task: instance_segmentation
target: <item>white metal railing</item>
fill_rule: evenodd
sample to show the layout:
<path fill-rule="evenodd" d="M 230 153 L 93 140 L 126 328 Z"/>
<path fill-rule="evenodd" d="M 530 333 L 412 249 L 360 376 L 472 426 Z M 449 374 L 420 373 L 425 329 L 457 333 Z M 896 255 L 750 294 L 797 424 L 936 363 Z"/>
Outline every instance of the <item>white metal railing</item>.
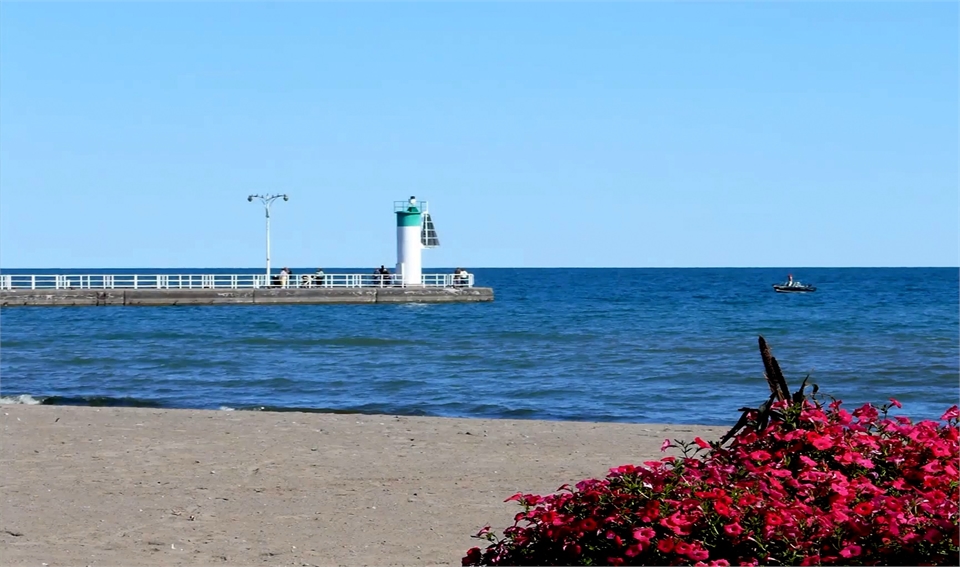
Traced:
<path fill-rule="evenodd" d="M 311 274 L 291 274 L 285 280 L 275 274 L 268 283 L 266 274 L 0 274 L 0 289 L 6 290 L 25 289 L 35 290 L 52 289 L 248 289 L 271 288 L 347 288 L 370 287 L 412 287 L 403 283 L 401 275 L 357 274 Z M 474 287 L 474 274 L 469 274 L 463 279 L 452 274 L 426 273 L 421 276 L 422 283 L 417 287 Z"/>

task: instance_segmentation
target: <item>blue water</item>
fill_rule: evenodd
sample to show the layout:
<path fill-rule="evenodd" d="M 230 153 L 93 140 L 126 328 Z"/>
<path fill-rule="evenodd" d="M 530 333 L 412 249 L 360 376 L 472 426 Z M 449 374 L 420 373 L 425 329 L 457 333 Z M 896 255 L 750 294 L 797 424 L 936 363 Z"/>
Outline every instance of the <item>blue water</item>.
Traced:
<path fill-rule="evenodd" d="M 770 285 L 784 279 L 785 269 L 476 269 L 477 284 L 495 287 L 496 301 L 487 304 L 397 305 L 102 307 L 21 307 L 0 309 L 0 392 L 7 402 L 27 395 L 47 403 L 125 405 L 193 408 L 280 409 L 443 416 L 717 424 L 731 424 L 739 416 L 738 407 L 762 403 L 768 394 L 757 346 L 757 335 L 766 337 L 793 390 L 808 372 L 821 389 L 850 405 L 899 398 L 910 418 L 936 418 L 960 397 L 960 286 L 957 269 L 791 269 L 798 280 L 818 286 L 816 294 L 775 294 Z"/>

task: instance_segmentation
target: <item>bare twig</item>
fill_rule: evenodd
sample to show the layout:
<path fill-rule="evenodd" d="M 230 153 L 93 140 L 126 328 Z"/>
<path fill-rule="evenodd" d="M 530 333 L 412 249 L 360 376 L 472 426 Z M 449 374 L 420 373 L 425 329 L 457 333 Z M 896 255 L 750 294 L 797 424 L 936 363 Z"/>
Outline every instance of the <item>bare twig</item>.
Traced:
<path fill-rule="evenodd" d="M 777 361 L 772 355 L 768 346 L 764 338 L 759 335 L 759 347 L 765 370 L 765 377 L 772 393 L 778 401 L 785 401 L 791 398 L 787 384 Z"/>

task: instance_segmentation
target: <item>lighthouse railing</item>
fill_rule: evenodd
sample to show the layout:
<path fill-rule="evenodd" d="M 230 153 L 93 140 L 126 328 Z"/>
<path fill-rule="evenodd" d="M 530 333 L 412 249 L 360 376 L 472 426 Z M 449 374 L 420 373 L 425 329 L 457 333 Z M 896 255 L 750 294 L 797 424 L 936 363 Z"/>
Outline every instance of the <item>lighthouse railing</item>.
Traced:
<path fill-rule="evenodd" d="M 276 273 L 269 278 L 264 274 L 197 274 L 0 274 L 0 289 L 7 290 L 107 289 L 236 289 L 283 288 L 287 289 L 306 288 L 422 287 L 443 288 L 474 287 L 474 274 L 469 274 L 464 278 L 458 278 L 454 274 L 432 273 L 421 274 L 421 284 L 405 284 L 399 274 L 326 273 L 322 275 L 312 273 L 292 274 L 282 280 Z"/>

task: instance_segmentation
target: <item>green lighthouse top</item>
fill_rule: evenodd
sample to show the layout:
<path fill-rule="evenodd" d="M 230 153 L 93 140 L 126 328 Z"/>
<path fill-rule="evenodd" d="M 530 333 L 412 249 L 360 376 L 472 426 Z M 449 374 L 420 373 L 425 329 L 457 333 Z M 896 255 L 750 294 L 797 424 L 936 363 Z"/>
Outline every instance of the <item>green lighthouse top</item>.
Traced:
<path fill-rule="evenodd" d="M 394 201 L 394 211 L 397 215 L 397 226 L 421 226 L 422 220 L 420 212 L 425 211 L 426 202 L 418 202 L 415 196 L 411 196 L 408 201 Z"/>

